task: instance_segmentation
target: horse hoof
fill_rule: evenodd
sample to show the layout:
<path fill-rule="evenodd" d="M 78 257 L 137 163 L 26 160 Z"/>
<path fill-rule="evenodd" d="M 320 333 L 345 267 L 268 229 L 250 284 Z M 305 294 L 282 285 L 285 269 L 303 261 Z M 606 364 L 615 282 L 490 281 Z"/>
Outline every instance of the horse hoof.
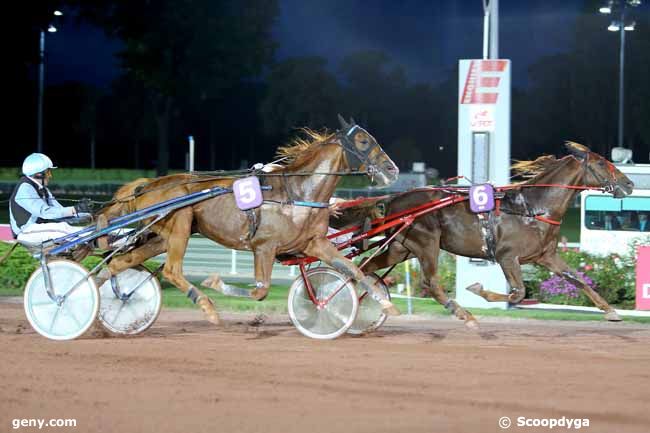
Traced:
<path fill-rule="evenodd" d="M 219 292 L 223 292 L 223 282 L 219 275 L 217 274 L 213 274 L 204 280 L 201 284 L 201 286 L 210 288 L 214 290 Z"/>
<path fill-rule="evenodd" d="M 257 301 L 261 301 L 265 299 L 267 297 L 268 293 L 268 289 L 264 288 L 258 289 L 257 288 L 253 290 L 250 293 L 251 298 Z"/>
<path fill-rule="evenodd" d="M 475 319 L 472 319 L 465 321 L 465 325 L 468 329 L 477 330 L 480 328 L 478 321 Z"/>
<path fill-rule="evenodd" d="M 604 318 L 608 321 L 617 322 L 622 321 L 622 320 L 618 314 L 613 310 L 612 310 L 605 313 Z"/>
<path fill-rule="evenodd" d="M 216 325 L 220 325 L 221 323 L 219 316 L 214 306 L 213 302 L 209 298 L 204 296 L 200 299 L 198 303 L 207 320 L 212 323 Z"/>
<path fill-rule="evenodd" d="M 482 284 L 477 282 L 467 287 L 466 290 L 476 295 L 481 296 L 481 292 L 483 289 L 483 288 Z"/>
<path fill-rule="evenodd" d="M 215 324 L 216 325 L 221 325 L 221 321 L 218 315 L 219 314 L 214 313 L 212 314 L 206 314 L 206 320 L 207 320 L 211 323 Z"/>

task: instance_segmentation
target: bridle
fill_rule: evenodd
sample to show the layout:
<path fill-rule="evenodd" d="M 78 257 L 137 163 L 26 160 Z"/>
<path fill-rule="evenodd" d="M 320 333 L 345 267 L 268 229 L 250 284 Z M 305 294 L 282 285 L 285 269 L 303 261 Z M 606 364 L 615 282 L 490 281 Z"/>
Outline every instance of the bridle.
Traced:
<path fill-rule="evenodd" d="M 358 149 L 355 144 L 353 139 L 354 133 L 361 131 L 365 133 L 369 137 L 371 136 L 367 131 L 358 125 L 353 125 L 346 132 L 342 131 L 338 131 L 336 135 L 338 140 L 338 142 L 345 152 L 349 167 L 354 170 L 358 171 L 360 167 L 366 165 L 367 173 L 371 178 L 377 169 L 373 163 L 371 162 L 370 155 L 375 149 L 380 148 L 378 143 L 373 138 L 374 145 L 368 147 L 367 149 L 363 150 Z"/>
<path fill-rule="evenodd" d="M 589 151 L 583 161 L 584 171 L 585 175 L 587 173 L 591 174 L 604 190 L 605 192 L 613 194 L 618 185 L 617 183 L 616 168 L 613 163 L 603 158 L 599 158 L 606 164 L 608 170 L 611 175 L 610 179 L 600 174 L 590 167 L 589 160 L 591 153 Z"/>

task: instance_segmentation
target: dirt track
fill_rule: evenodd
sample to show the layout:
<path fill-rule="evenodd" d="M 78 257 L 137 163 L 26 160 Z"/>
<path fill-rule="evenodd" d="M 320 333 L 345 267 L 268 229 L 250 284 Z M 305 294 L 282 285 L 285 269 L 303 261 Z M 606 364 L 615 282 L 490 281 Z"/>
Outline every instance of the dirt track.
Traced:
<path fill-rule="evenodd" d="M 102 338 L 96 334 L 70 342 L 50 342 L 31 331 L 20 305 L 0 304 L 0 432 L 12 431 L 12 418 L 76 418 L 77 428 L 47 428 L 42 431 L 113 432 L 301 432 L 499 432 L 499 417 L 556 418 L 590 418 L 589 432 L 650 432 L 650 327 L 632 324 L 553 322 L 484 319 L 479 333 L 463 329 L 462 323 L 444 318 L 400 318 L 391 320 L 377 335 L 358 338 L 347 337 L 332 341 L 312 341 L 298 334 L 284 317 L 271 318 L 259 328 L 247 325 L 253 316 L 226 315 L 227 327 L 219 329 L 202 320 L 198 311 L 164 311 L 155 326 L 140 338 Z M 518 428 L 514 425 L 507 431 L 567 431 L 563 428 Z M 22 427 L 19 431 L 39 431 Z"/>

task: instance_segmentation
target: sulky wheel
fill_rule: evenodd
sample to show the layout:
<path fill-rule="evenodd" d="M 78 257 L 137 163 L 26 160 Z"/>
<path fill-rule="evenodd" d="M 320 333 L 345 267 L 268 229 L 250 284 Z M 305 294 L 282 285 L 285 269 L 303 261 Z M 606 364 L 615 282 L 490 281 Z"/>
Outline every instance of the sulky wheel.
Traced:
<path fill-rule="evenodd" d="M 109 279 L 99 288 L 100 296 L 100 309 L 98 318 L 103 327 L 113 333 L 121 335 L 134 335 L 142 332 L 149 328 L 156 320 L 160 312 L 162 304 L 162 297 L 160 285 L 156 277 L 142 265 L 117 274 L 113 282 Z M 116 284 L 114 292 L 113 284 Z M 131 295 L 127 296 L 132 291 Z"/>
<path fill-rule="evenodd" d="M 49 262 L 47 266 L 51 280 L 54 299 L 50 297 L 46 290 L 43 268 L 39 266 L 32 274 L 26 283 L 24 295 L 24 307 L 27 318 L 33 328 L 40 334 L 50 339 L 57 340 L 69 340 L 79 337 L 88 330 L 93 323 L 97 315 L 99 307 L 99 295 L 95 283 L 84 267 L 73 261 L 58 259 Z"/>
<path fill-rule="evenodd" d="M 359 298 L 359 308 L 356 319 L 348 331 L 348 333 L 357 335 L 372 332 L 379 328 L 385 321 L 387 317 L 383 311 L 381 305 L 375 300 L 364 290 L 360 288 L 356 285 Z M 371 274 L 375 281 L 376 286 L 385 293 L 386 297 L 390 300 L 390 294 L 386 285 L 376 274 Z"/>
<path fill-rule="evenodd" d="M 289 315 L 293 323 L 301 333 L 311 338 L 320 339 L 334 339 L 346 332 L 355 320 L 358 308 L 358 297 L 353 284 L 348 282 L 344 276 L 333 269 L 324 267 L 319 267 L 307 271 L 306 275 L 311 285 L 316 303 L 312 299 L 302 276 L 297 278 L 290 287 L 288 302 Z"/>

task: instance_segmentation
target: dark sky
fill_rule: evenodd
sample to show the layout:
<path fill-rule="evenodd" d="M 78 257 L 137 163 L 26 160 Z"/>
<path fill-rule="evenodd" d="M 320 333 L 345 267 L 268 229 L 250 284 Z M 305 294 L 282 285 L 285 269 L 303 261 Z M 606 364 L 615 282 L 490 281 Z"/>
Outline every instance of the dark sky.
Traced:
<path fill-rule="evenodd" d="M 330 59 L 330 68 L 336 72 L 339 59 L 355 50 L 376 49 L 384 51 L 397 63 L 403 66 L 412 81 L 436 81 L 447 75 L 460 58 L 480 58 L 482 54 L 482 0 L 280 0 L 281 10 L 274 34 L 279 43 L 277 59 L 300 55 L 318 55 Z M 526 68 L 542 56 L 563 51 L 571 41 L 571 28 L 577 14 L 583 5 L 583 0 L 500 0 L 500 57 L 512 59 L 514 68 L 513 78 L 515 85 L 526 85 Z M 113 55 L 119 48 L 119 43 L 107 39 L 101 31 L 86 25 L 79 26 L 68 19 L 60 23 L 59 32 L 46 35 L 47 63 L 46 79 L 49 85 L 76 79 L 105 87 L 119 72 Z"/>

